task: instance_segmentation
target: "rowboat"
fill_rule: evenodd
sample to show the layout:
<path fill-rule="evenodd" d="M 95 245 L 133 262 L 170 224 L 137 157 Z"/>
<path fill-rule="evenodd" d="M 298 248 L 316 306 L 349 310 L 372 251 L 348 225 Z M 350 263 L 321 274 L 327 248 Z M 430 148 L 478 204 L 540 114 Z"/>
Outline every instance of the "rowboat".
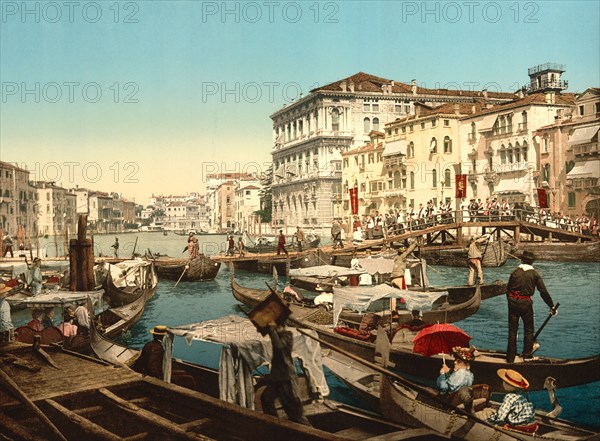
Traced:
<path fill-rule="evenodd" d="M 441 246 L 428 246 L 421 248 L 418 253 L 423 258 L 427 260 L 430 264 L 446 266 L 466 267 L 468 251 L 467 247 L 452 245 L 445 245 Z M 483 267 L 499 267 L 504 265 L 509 257 L 504 247 L 508 246 L 501 241 L 492 241 L 482 247 L 482 255 L 481 263 Z"/>
<path fill-rule="evenodd" d="M 154 263 L 140 259 L 133 259 L 114 264 L 105 263 L 106 279 L 104 284 L 107 296 L 110 306 L 115 307 L 126 305 L 133 302 L 143 296 L 147 300 L 151 298 L 155 292 L 158 280 Z"/>
<path fill-rule="evenodd" d="M 571 243 L 545 241 L 543 242 L 519 242 L 517 246 L 513 248 L 513 254 L 529 251 L 535 253 L 537 260 L 545 261 L 568 262 L 600 262 L 600 241 L 593 241 L 577 243 Z"/>
<path fill-rule="evenodd" d="M 314 407 L 322 410 L 311 419 L 315 427 L 305 426 L 234 405 L 197 391 L 175 385 L 150 377 L 144 377 L 124 367 L 118 367 L 52 347 L 43 348 L 58 369 L 41 361 L 29 345 L 11 343 L 0 345 L 1 358 L 14 362 L 3 363 L 0 369 L 0 432 L 10 439 L 115 440 L 119 439 L 160 440 L 243 440 L 253 441 L 276 440 L 329 440 L 434 439 L 446 439 L 423 429 L 405 430 L 404 426 L 387 422 L 365 413 L 361 425 L 355 425 L 354 409 L 344 406 L 329 408 L 327 403 Z M 320 430 L 320 426 L 329 427 L 331 432 Z"/>
<path fill-rule="evenodd" d="M 181 259 L 165 257 L 160 257 L 153 259 L 158 277 L 171 280 L 192 281 L 202 281 L 213 280 L 217 275 L 222 264 L 213 260 L 201 253 L 196 259 Z"/>
<path fill-rule="evenodd" d="M 377 370 L 338 353 L 330 352 L 324 358 L 324 363 L 335 375 L 386 417 L 400 423 L 427 427 L 452 438 L 476 441 L 487 439 L 504 440 L 599 440 L 598 433 L 543 412 L 537 411 L 535 420 L 537 428 L 534 434 L 506 426 L 502 427 L 487 423 L 484 419 L 498 408 L 499 402 L 489 401 L 489 395 L 484 393 L 478 395 L 474 392 L 473 412 L 466 412 L 463 404 L 458 408 L 451 405 L 443 396 L 439 396 L 433 389 L 421 386 L 404 378 L 382 374 Z M 474 390 L 486 390 L 485 385 L 479 386 L 474 385 Z M 552 401 L 554 390 L 549 389 Z"/>
<path fill-rule="evenodd" d="M 389 421 L 369 412 L 351 407 L 331 400 L 326 400 L 322 403 L 311 401 L 305 391 L 306 387 L 299 387 L 305 415 L 316 430 L 326 432 L 331 439 L 399 439 L 416 439 L 423 436 L 428 436 L 432 439 L 446 439 L 427 429 L 414 429 Z M 214 398 L 220 398 L 224 395 L 219 389 L 219 371 L 178 359 L 172 358 L 171 382 L 207 395 Z M 139 351 L 124 346 L 98 335 L 92 338 L 94 351 L 101 359 L 117 365 L 126 365 L 130 366 L 139 355 Z M 194 325 L 185 325 L 168 329 L 176 335 L 185 335 L 189 338 Z M 256 392 L 254 403 L 255 409 L 260 410 L 260 398 L 263 388 L 259 387 Z M 246 413 L 264 415 L 258 411 L 245 409 Z M 249 339 L 256 338 L 251 332 L 243 335 Z M 305 386 L 305 377 L 300 377 L 301 386 Z M 291 424 L 296 425 L 285 420 L 277 420 L 283 424 Z M 210 326 L 214 331 L 214 326 L 220 326 L 211 321 Z M 265 433 L 265 439 L 284 439 L 282 438 L 271 438 Z M 237 317 L 244 321 L 253 329 L 248 320 Z M 387 436 L 387 438 L 375 438 L 379 436 Z M 248 439 L 244 435 L 239 439 Z M 302 437 L 290 439 L 306 439 Z"/>
<path fill-rule="evenodd" d="M 253 253 L 266 253 L 275 252 L 277 248 L 277 243 L 278 237 L 268 239 L 263 237 L 262 237 L 254 241 L 253 245 L 246 245 L 246 251 Z M 315 235 L 316 236 L 307 236 L 304 244 L 303 249 L 317 248 L 320 244 L 321 238 Z M 290 240 L 286 240 L 286 247 L 290 250 L 298 250 L 297 242 Z"/>

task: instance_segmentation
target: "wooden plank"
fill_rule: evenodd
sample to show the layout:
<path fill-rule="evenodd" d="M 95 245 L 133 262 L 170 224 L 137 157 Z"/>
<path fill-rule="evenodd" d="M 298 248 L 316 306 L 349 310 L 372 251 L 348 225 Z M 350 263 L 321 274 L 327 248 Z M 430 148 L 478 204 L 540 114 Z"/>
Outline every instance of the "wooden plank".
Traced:
<path fill-rule="evenodd" d="M 89 436 L 105 441 L 118 441 L 122 439 L 115 434 L 70 410 L 53 400 L 49 399 L 44 401 L 59 413 Z"/>
<path fill-rule="evenodd" d="M 213 421 L 209 418 L 200 418 L 200 419 L 181 424 L 179 426 L 183 429 L 197 428 L 205 425 L 211 421 Z"/>
<path fill-rule="evenodd" d="M 98 392 L 108 399 L 109 401 L 117 406 L 126 413 L 151 425 L 175 434 L 184 439 L 196 441 L 212 441 L 212 439 L 203 435 L 189 432 L 173 422 L 162 417 L 161 416 L 141 408 L 117 396 L 105 388 L 101 388 Z"/>
<path fill-rule="evenodd" d="M 23 425 L 19 423 L 13 419 L 0 412 L 0 426 L 2 429 L 2 434 L 11 436 L 21 440 L 30 441 L 43 441 L 47 439 L 45 438 L 39 437 L 28 432 Z"/>

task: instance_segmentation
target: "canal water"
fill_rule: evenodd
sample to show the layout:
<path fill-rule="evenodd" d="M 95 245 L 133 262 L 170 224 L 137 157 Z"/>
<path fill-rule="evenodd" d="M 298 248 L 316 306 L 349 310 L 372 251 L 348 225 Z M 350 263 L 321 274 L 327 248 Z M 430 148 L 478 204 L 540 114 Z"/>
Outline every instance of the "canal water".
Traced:
<path fill-rule="evenodd" d="M 541 346 L 536 354 L 562 358 L 578 358 L 600 354 L 600 263 L 558 263 L 541 261 L 534 264 L 542 276 L 555 303 L 560 302 L 558 315 L 552 318 L 538 338 Z M 175 281 L 161 280 L 155 295 L 149 302 L 141 321 L 122 337 L 124 343 L 140 349 L 151 337 L 148 331 L 157 324 L 175 326 L 212 319 L 231 314 L 242 314 L 230 291 L 228 270 L 223 265 L 216 279 L 208 282 L 182 282 L 175 288 Z M 471 344 L 481 348 L 505 350 L 507 335 L 507 309 L 505 296 L 500 296 L 483 302 L 477 314 L 455 324 L 472 336 Z M 575 387 L 559 389 L 555 395 L 564 408 L 561 418 L 600 428 L 600 381 L 591 384 Z M 173 234 L 151 233 L 137 233 L 119 234 L 120 257 L 130 256 L 134 248 L 143 253 L 148 249 L 175 257 L 186 255 L 181 252 L 186 245 L 186 237 Z M 195 342 L 189 346 L 180 339 L 176 339 L 175 356 L 213 367 L 218 366 L 220 348 L 216 345 Z M 436 266 L 430 266 L 428 275 L 432 284 L 465 284 L 468 269 Z M 332 399 L 360 406 L 360 401 L 332 375 L 327 374 Z M 226 249 L 226 236 L 198 236 L 203 251 L 208 254 L 218 254 Z M 510 273 L 519 263 L 510 259 L 505 266 L 498 268 L 484 268 L 484 277 L 488 283 L 498 279 L 506 281 Z M 244 285 L 263 289 L 270 276 L 238 271 L 235 277 Z M 114 241 L 114 235 L 99 235 L 94 238 L 96 255 L 112 255 L 111 245 Z M 537 293 L 534 298 L 536 330 L 548 315 L 548 308 Z M 546 391 L 529 393 L 537 409 L 550 410 L 551 406 Z M 51 238 L 40 241 L 40 246 L 49 257 L 54 257 L 55 241 Z M 30 319 L 20 312 L 14 318 L 16 327 Z M 522 339 L 517 347 L 522 349 Z"/>

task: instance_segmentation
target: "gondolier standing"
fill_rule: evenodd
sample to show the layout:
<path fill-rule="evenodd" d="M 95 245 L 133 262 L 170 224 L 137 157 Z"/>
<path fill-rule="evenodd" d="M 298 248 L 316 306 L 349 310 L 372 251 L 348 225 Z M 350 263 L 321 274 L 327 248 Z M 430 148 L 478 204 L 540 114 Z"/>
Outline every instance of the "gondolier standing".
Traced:
<path fill-rule="evenodd" d="M 483 274 L 481 263 L 482 257 L 483 259 L 483 254 L 480 248 L 480 244 L 484 243 L 489 239 L 489 235 L 485 235 L 477 239 L 472 238 L 468 250 L 468 263 L 469 269 L 468 284 L 472 286 L 475 284 L 475 272 L 477 272 L 477 276 L 478 282 L 481 286 L 484 283 Z"/>
<path fill-rule="evenodd" d="M 302 246 L 303 243 L 305 239 L 305 235 L 300 226 L 298 226 L 295 234 L 295 238 L 297 243 L 299 253 L 303 251 Z"/>
<path fill-rule="evenodd" d="M 524 361 L 528 361 L 532 359 L 533 346 L 534 342 L 534 316 L 532 296 L 533 296 L 537 287 L 543 300 L 550 308 L 552 315 L 556 315 L 557 310 L 540 274 L 534 269 L 532 265 L 535 260 L 535 255 L 529 251 L 524 251 L 520 258 L 522 262 L 511 274 L 507 286 L 507 295 L 509 318 L 509 324 L 507 354 L 507 362 L 514 362 L 516 351 L 517 335 L 519 324 L 519 319 L 523 319 L 524 329 L 524 342 L 523 357 Z"/>
<path fill-rule="evenodd" d="M 115 241 L 113 245 L 110 246 L 115 250 L 113 250 L 114 256 L 114 258 L 118 258 L 119 243 L 118 238 L 119 237 L 115 237 Z"/>

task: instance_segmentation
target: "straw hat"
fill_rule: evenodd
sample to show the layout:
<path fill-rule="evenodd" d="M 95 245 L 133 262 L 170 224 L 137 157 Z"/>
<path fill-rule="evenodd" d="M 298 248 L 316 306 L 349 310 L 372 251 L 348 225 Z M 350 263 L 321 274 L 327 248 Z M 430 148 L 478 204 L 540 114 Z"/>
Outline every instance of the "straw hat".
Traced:
<path fill-rule="evenodd" d="M 163 325 L 157 325 L 151 330 L 149 332 L 154 335 L 166 335 L 167 331 L 167 326 Z"/>
<path fill-rule="evenodd" d="M 464 361 L 469 362 L 474 360 L 476 356 L 475 349 L 474 347 L 467 348 L 465 347 L 461 347 L 457 346 L 452 348 L 452 352 L 455 357 Z"/>
<path fill-rule="evenodd" d="M 529 382 L 518 372 L 514 370 L 510 369 L 498 369 L 497 372 L 498 376 L 506 383 L 514 387 L 526 390 L 529 386 Z"/>
<path fill-rule="evenodd" d="M 0 294 L 6 293 L 11 291 L 12 289 L 13 288 L 9 287 L 2 283 L 0 283 Z"/>

